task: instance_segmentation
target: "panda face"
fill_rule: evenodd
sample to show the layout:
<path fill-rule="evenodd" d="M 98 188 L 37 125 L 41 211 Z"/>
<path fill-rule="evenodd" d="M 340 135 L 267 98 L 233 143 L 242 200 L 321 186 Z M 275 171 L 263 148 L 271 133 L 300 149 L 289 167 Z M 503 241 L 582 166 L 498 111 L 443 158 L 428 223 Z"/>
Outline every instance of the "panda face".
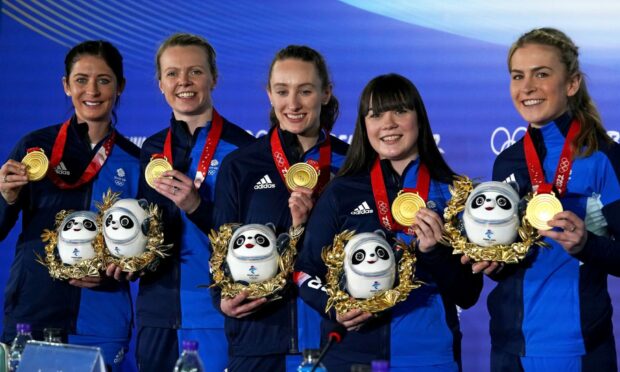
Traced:
<path fill-rule="evenodd" d="M 89 241 L 94 239 L 97 233 L 97 227 L 94 219 L 83 215 L 75 215 L 65 220 L 65 221 L 61 227 L 60 237 L 66 240 L 72 240 Z"/>
<path fill-rule="evenodd" d="M 377 240 L 372 239 L 372 240 L 363 241 L 353 249 L 349 257 L 351 266 L 353 270 L 361 274 L 368 274 L 370 275 L 384 272 L 393 266 L 393 257 L 391 253 L 391 249 L 385 242 L 385 245 L 378 243 Z"/>
<path fill-rule="evenodd" d="M 112 208 L 107 214 L 104 224 L 104 232 L 105 236 L 115 240 L 122 241 L 132 238 L 137 234 L 140 227 L 135 216 L 125 208 Z"/>
<path fill-rule="evenodd" d="M 494 190 L 488 190 L 475 194 L 469 205 L 471 215 L 476 219 L 490 221 L 503 220 L 510 217 L 516 213 L 516 207 L 506 195 Z"/>
<path fill-rule="evenodd" d="M 264 233 L 256 229 L 250 229 L 234 234 L 232 242 L 232 248 L 234 251 L 234 255 L 242 259 L 249 259 L 267 256 L 271 254 L 275 249 L 275 241 L 270 240 Z"/>

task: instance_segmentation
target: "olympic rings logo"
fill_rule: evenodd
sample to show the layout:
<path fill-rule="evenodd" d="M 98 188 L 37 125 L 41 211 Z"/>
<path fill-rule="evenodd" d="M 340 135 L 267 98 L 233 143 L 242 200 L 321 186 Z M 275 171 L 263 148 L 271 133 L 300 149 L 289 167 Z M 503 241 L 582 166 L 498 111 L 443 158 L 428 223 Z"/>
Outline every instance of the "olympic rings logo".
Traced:
<path fill-rule="evenodd" d="M 514 144 L 517 140 L 519 135 L 526 132 L 526 127 L 521 127 L 516 128 L 512 133 L 505 127 L 499 127 L 494 130 L 491 137 L 490 144 L 491 148 L 495 155 L 499 155 L 502 151 Z"/>
<path fill-rule="evenodd" d="M 562 157 L 560 160 L 559 169 L 561 172 L 565 172 L 568 171 L 568 168 L 570 164 L 569 160 L 565 157 Z"/>

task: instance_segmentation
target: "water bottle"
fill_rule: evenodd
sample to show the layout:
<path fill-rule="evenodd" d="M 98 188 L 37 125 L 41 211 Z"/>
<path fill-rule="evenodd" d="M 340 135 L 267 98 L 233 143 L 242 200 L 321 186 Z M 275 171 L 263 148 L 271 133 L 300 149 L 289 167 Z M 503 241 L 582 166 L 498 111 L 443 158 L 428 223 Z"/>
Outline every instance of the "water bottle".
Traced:
<path fill-rule="evenodd" d="M 30 324 L 18 323 L 16 326 L 17 334 L 13 341 L 10 349 L 9 358 L 10 363 L 9 367 L 12 372 L 16 371 L 21 360 L 21 356 L 27 342 L 32 339 L 31 328 Z"/>
<path fill-rule="evenodd" d="M 371 371 L 374 372 L 389 372 L 389 361 L 385 360 L 375 360 L 371 362 Z"/>
<path fill-rule="evenodd" d="M 304 349 L 303 356 L 304 360 L 299 366 L 297 370 L 299 372 L 310 372 L 318 359 L 320 353 L 320 349 Z M 320 362 L 314 372 L 327 372 L 327 370 L 323 364 Z"/>
<path fill-rule="evenodd" d="M 199 355 L 197 352 L 198 348 L 198 342 L 191 340 L 184 340 L 182 343 L 182 347 L 183 351 L 181 355 L 177 361 L 174 368 L 174 372 L 204 372 L 204 367 Z"/>

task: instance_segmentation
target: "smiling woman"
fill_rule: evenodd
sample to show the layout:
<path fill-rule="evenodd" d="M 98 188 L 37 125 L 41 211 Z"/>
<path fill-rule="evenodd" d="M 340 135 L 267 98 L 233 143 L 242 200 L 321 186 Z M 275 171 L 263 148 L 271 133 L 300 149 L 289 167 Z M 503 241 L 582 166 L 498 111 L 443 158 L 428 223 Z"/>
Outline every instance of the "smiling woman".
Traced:
<path fill-rule="evenodd" d="M 14 148 L 8 160 L 0 169 L 0 230 L 8 233 L 22 212 L 22 230 L 17 246 L 8 287 L 2 342 L 9 342 L 14 335 L 15 323 L 31 323 L 35 338 L 41 339 L 43 327 L 61 327 L 65 333 L 64 339 L 71 343 L 101 347 L 106 364 L 114 371 L 119 370 L 125 353 L 128 349 L 132 312 L 128 285 L 101 276 L 63 281 L 53 281 L 44 266 L 35 262 L 36 255 L 45 256 L 44 249 L 40 236 L 43 229 L 53 229 L 56 213 L 62 210 L 95 211 L 95 200 L 109 189 L 124 198 L 136 197 L 138 181 L 138 148 L 117 132 L 113 123 L 114 109 L 125 84 L 121 54 L 113 45 L 104 41 L 87 41 L 73 47 L 65 57 L 64 91 L 70 96 L 74 107 L 74 115 L 62 124 L 41 129 L 24 136 Z M 39 151 L 48 156 L 52 155 L 50 169 L 44 171 L 40 180 L 28 176 L 28 168 L 19 160 L 33 151 Z M 117 174 L 123 174 L 123 182 L 118 182 Z M 79 226 L 91 229 L 86 221 Z"/>

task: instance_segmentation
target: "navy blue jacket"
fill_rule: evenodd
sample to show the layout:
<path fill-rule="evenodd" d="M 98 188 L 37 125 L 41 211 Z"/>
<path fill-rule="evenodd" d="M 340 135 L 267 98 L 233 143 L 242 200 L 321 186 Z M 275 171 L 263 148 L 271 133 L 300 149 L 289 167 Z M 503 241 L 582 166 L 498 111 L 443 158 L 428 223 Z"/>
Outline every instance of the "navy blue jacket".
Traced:
<path fill-rule="evenodd" d="M 170 328 L 223 328 L 223 316 L 212 308 L 209 290 L 197 286 L 209 284 L 209 264 L 210 254 L 208 236 L 201 231 L 208 231 L 211 227 L 211 218 L 215 181 L 221 168 L 222 161 L 231 151 L 254 142 L 255 138 L 244 130 L 224 119 L 223 129 L 206 177 L 199 190 L 201 202 L 197 210 L 188 215 L 179 209 L 174 202 L 163 196 L 146 184 L 143 172 L 152 155 L 162 153 L 165 140 L 169 127 L 148 138 L 142 147 L 140 160 L 142 173 L 140 180 L 140 194 L 150 202 L 156 203 L 161 208 L 163 215 L 165 243 L 174 245 L 170 256 L 163 260 L 156 272 L 148 272 L 141 278 L 137 304 L 138 326 Z M 185 122 L 174 120 L 174 115 L 171 120 L 173 168 L 184 173 L 193 179 L 211 124 L 203 128 L 198 128 L 192 136 Z"/>
<path fill-rule="evenodd" d="M 408 299 L 367 322 L 359 331 L 349 332 L 340 343 L 333 346 L 325 361 L 327 369 L 345 370 L 355 363 L 368 363 L 377 359 L 389 359 L 391 366 L 405 368 L 444 364 L 460 364 L 460 333 L 456 305 L 465 308 L 471 307 L 477 300 L 482 287 L 482 276 L 472 274 L 471 267 L 460 264 L 460 256 L 452 255 L 452 248 L 439 245 L 430 253 L 417 253 L 418 261 L 415 275 L 427 284 L 411 292 Z M 385 229 L 380 222 L 370 180 L 370 172 L 363 172 L 359 175 L 336 177 L 323 194 L 314 209 L 306 230 L 303 246 L 296 264 L 296 270 L 306 273 L 308 280 L 298 282 L 301 297 L 324 316 L 322 327 L 322 341 L 325 342 L 327 332 L 335 317 L 335 312 L 325 313 L 327 295 L 322 289 L 327 269 L 321 257 L 322 248 L 332 244 L 335 235 L 345 230 L 354 230 L 358 232 L 372 232 L 380 229 L 385 232 L 389 242 L 393 243 L 395 238 L 404 238 L 402 233 L 395 234 Z M 401 177 L 393 170 L 389 161 L 383 160 L 381 164 L 389 200 L 394 200 L 398 192 L 405 187 L 416 187 L 419 160 L 415 160 L 408 165 Z M 447 184 L 431 180 L 427 206 L 441 214 L 450 196 Z"/>
<path fill-rule="evenodd" d="M 234 152 L 224 161 L 217 184 L 214 212 L 214 226 L 219 226 L 225 223 L 240 222 L 244 224 L 256 223 L 263 224 L 270 222 L 276 226 L 277 234 L 287 232 L 293 220 L 288 206 L 289 193 L 273 161 L 270 143 L 271 132 L 267 135 L 261 138 L 254 144 Z M 297 299 L 295 286 L 289 286 L 290 293 L 284 294 L 284 299 L 268 304 L 252 315 L 239 319 L 226 317 L 225 328 L 232 356 L 257 356 L 271 354 L 295 353 L 306 348 L 318 346 L 319 342 L 317 314 Z M 325 137 L 322 132 L 317 145 L 302 154 L 295 135 L 278 129 L 282 144 L 290 164 L 311 159 L 318 159 L 318 147 Z M 336 173 L 343 161 L 348 145 L 334 137 L 331 137 L 332 154 L 331 173 Z M 214 290 L 215 307 L 219 309 L 219 292 Z"/>
<path fill-rule="evenodd" d="M 21 191 L 18 201 L 13 205 L 7 205 L 4 199 L 0 197 L 0 239 L 4 239 L 15 224 L 21 211 L 22 225 L 5 293 L 3 342 L 10 342 L 14 336 L 16 323 L 31 323 L 36 337 L 40 337 L 44 327 L 60 327 L 68 333 L 128 341 L 132 319 L 131 300 L 127 283 L 119 283 L 113 280 L 107 280 L 100 286 L 94 289 L 82 289 L 69 285 L 67 281 L 53 280 L 50 276 L 47 268 L 35 261 L 35 254 L 45 257 L 44 244 L 41 240 L 42 229 L 54 229 L 56 213 L 62 210 L 96 210 L 94 201 L 100 201 L 108 188 L 121 193 L 121 198 L 133 198 L 137 194 L 139 165 L 138 160 L 139 148 L 117 133 L 115 144 L 106 162 L 92 181 L 75 189 L 67 190 L 58 189 L 47 177 L 37 182 L 30 182 Z M 69 127 L 64 154 L 55 172 L 64 180 L 71 183 L 78 179 L 102 144 L 103 140 L 92 150 L 87 137 L 87 123 L 77 124 L 74 116 Z M 20 161 L 30 147 L 41 147 L 49 158 L 56 137 L 61 124 L 34 131 L 21 139 L 12 151 L 8 158 Z"/>
<path fill-rule="evenodd" d="M 569 179 L 566 195 L 560 199 L 564 209 L 572 211 L 585 221 L 588 234 L 586 247 L 579 253 L 571 257 L 556 241 L 546 239 L 552 248 L 535 248 L 522 264 L 508 266 L 494 278 L 498 280 L 496 288 L 489 294 L 488 303 L 491 320 L 492 347 L 515 355 L 541 357 L 558 356 L 578 356 L 613 338 L 611 320 L 612 310 L 607 287 L 607 274 L 620 275 L 620 206 L 620 147 L 616 144 L 609 144 L 600 139 L 600 149 L 590 156 L 575 159 Z M 544 169 L 546 181 L 552 181 L 571 120 L 567 115 L 563 116 L 539 129 L 530 128 L 530 132 Z M 517 181 L 521 196 L 532 190 L 523 149 L 523 139 L 500 154 L 494 164 L 493 179 L 500 181 Z"/>

